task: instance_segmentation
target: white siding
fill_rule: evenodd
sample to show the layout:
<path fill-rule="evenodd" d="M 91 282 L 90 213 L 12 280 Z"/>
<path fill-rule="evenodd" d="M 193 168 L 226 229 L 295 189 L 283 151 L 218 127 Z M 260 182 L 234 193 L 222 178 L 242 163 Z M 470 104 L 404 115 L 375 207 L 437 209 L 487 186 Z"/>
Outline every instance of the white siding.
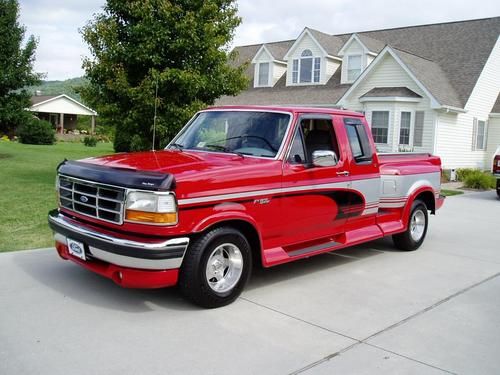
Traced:
<path fill-rule="evenodd" d="M 271 68 L 272 70 L 272 85 L 273 87 L 276 83 L 282 76 L 287 70 L 287 66 L 288 65 L 284 64 L 273 63 Z"/>
<path fill-rule="evenodd" d="M 371 125 L 371 110 L 391 110 L 389 134 L 389 145 L 376 145 L 381 152 L 397 152 L 399 147 L 399 138 L 400 112 L 404 110 L 408 110 L 412 111 L 412 121 L 414 121 L 414 111 L 424 111 L 424 126 L 423 143 L 422 147 L 414 147 L 414 152 L 434 152 L 434 133 L 436 117 L 436 112 L 430 108 L 430 101 L 415 82 L 395 60 L 391 55 L 387 54 L 379 62 L 350 94 L 344 104 L 346 108 L 359 111 L 365 111 L 367 120 Z M 375 87 L 406 87 L 422 96 L 422 99 L 417 103 L 395 102 L 360 102 L 358 98 Z"/>
<path fill-rule="evenodd" d="M 329 79 L 334 75 L 337 70 L 341 65 L 339 61 L 333 59 L 327 58 L 326 58 L 322 60 L 323 64 L 321 74 L 322 76 L 322 82 L 328 82 Z M 323 67 L 324 65 L 325 67 L 324 69 Z"/>
<path fill-rule="evenodd" d="M 439 114 L 437 146 L 437 151 L 443 160 L 444 168 L 469 167 L 487 169 L 489 168 L 489 156 L 494 150 L 488 149 L 485 151 L 472 151 L 473 123 L 474 118 L 481 120 L 488 120 L 489 114 L 498 95 L 500 90 L 500 44 L 498 40 L 473 90 L 465 107 L 467 113 L 454 115 L 448 114 Z M 488 145 L 490 145 L 489 137 L 492 136 L 491 128 L 488 135 Z M 492 134 L 496 134 L 494 128 Z"/>

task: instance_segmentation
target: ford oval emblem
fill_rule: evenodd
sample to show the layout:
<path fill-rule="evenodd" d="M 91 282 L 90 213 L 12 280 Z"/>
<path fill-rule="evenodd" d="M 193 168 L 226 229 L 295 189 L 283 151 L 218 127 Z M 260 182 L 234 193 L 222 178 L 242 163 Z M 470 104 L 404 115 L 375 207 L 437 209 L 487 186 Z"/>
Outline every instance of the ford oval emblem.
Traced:
<path fill-rule="evenodd" d="M 71 246 L 71 250 L 75 253 L 80 254 L 82 253 L 82 249 L 78 244 L 72 243 L 71 242 L 70 248 Z"/>
<path fill-rule="evenodd" d="M 88 197 L 87 197 L 83 195 L 81 196 L 80 197 L 80 201 L 83 203 L 87 203 L 89 201 Z"/>

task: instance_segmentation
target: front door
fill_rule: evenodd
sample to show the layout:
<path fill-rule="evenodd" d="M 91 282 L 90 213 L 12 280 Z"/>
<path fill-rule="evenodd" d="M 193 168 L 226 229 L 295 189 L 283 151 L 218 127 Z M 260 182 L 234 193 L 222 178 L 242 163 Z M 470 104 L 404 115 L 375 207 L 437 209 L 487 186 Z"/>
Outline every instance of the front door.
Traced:
<path fill-rule="evenodd" d="M 290 151 L 283 165 L 283 189 L 282 208 L 284 224 L 283 231 L 285 245 L 292 245 L 336 235 L 342 233 L 346 222 L 349 208 L 349 195 L 346 190 L 350 187 L 350 178 L 348 172 L 348 162 L 345 152 L 340 145 L 339 138 L 332 121 L 332 116 L 319 114 L 299 117 Z M 312 153 L 317 150 L 331 150 L 338 156 L 338 162 L 335 166 L 319 167 L 312 165 Z"/>

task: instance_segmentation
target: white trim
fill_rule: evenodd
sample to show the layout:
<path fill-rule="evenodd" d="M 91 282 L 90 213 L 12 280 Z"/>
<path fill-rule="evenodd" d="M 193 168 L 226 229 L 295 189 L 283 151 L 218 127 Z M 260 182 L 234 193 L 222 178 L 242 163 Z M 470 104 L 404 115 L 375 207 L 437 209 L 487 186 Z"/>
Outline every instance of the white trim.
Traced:
<path fill-rule="evenodd" d="M 429 98 L 431 102 L 431 108 L 435 109 L 437 108 L 441 108 L 442 106 L 437 100 L 429 91 L 415 76 L 402 60 L 399 57 L 390 46 L 386 46 L 373 61 L 358 77 L 351 86 L 346 92 L 337 102 L 340 106 L 345 100 L 353 91 L 368 74 L 380 63 L 385 55 L 389 53 L 394 59 L 405 71 L 415 82 L 418 86 Z"/>
<path fill-rule="evenodd" d="M 35 104 L 31 106 L 28 110 L 33 112 L 37 112 L 36 107 L 38 107 L 44 104 L 46 104 L 52 101 L 54 101 L 63 97 L 69 100 L 93 113 L 94 116 L 98 116 L 97 112 L 88 107 L 74 99 L 65 94 L 62 94 L 46 100 Z"/>
<path fill-rule="evenodd" d="M 416 103 L 420 102 L 423 98 L 411 97 L 387 96 L 388 97 L 374 97 L 367 96 L 359 98 L 359 102 L 407 102 Z"/>
<path fill-rule="evenodd" d="M 254 76 L 254 88 L 268 87 L 272 87 L 273 71 L 273 63 L 269 61 L 260 61 L 262 62 L 257 62 L 256 61 L 254 71 L 255 69 Z M 268 76 L 267 83 L 262 85 L 259 83 L 260 79 L 260 65 L 262 64 L 268 64 Z"/>
<path fill-rule="evenodd" d="M 491 113 L 490 112 L 489 117 L 496 118 L 500 118 L 500 113 Z"/>
<path fill-rule="evenodd" d="M 439 109 L 444 111 L 447 113 L 451 112 L 458 113 L 466 113 L 468 112 L 466 109 L 452 106 L 448 106 L 444 105 L 438 108 Z"/>
<path fill-rule="evenodd" d="M 361 40 L 358 36 L 357 33 L 353 33 L 351 36 L 338 52 L 339 57 L 340 56 L 344 56 L 345 52 L 348 47 L 353 41 L 357 41 L 362 47 L 363 49 L 363 53 L 366 54 L 371 53 L 369 49 L 366 46 Z M 375 57 L 377 55 L 372 53 Z"/>
<path fill-rule="evenodd" d="M 301 42 L 305 35 L 308 35 L 316 44 L 319 48 L 323 54 L 323 56 L 330 56 L 327 52 L 312 34 L 308 28 L 306 27 L 295 41 L 284 56 L 284 60 L 289 60 L 291 56 L 290 55 L 291 51 L 293 51 Z"/>
<path fill-rule="evenodd" d="M 264 43 L 259 49 L 255 55 L 251 62 L 253 64 L 259 63 L 256 59 L 260 54 L 262 51 L 263 50 L 271 57 L 270 61 L 275 61 L 275 57 L 270 52 Z"/>

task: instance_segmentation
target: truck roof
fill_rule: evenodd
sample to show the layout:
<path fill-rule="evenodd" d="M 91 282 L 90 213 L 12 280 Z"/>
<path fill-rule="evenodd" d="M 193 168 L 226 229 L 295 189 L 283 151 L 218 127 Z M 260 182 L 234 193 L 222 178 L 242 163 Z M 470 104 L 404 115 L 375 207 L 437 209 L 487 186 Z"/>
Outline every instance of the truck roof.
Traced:
<path fill-rule="evenodd" d="M 284 106 L 270 105 L 266 106 L 262 105 L 240 105 L 238 106 L 218 106 L 208 107 L 207 110 L 246 110 L 277 111 L 289 112 L 294 114 L 297 113 L 317 113 L 348 116 L 361 117 L 365 116 L 362 114 L 363 113 L 341 109 L 322 107 L 293 106 Z"/>

